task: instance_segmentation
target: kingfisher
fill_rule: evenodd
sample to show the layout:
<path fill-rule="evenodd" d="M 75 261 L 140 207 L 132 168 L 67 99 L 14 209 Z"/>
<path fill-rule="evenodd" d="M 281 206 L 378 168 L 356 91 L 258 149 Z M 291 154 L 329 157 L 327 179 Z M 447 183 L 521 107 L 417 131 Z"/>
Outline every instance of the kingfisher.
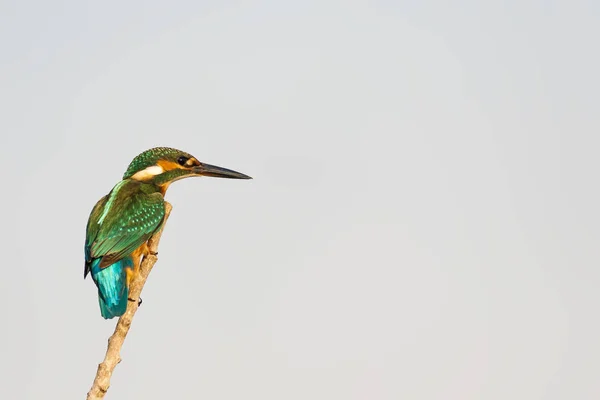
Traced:
<path fill-rule="evenodd" d="M 130 283 L 139 270 L 141 257 L 149 252 L 148 241 L 153 234 L 161 229 L 165 215 L 165 193 L 171 183 L 184 178 L 204 176 L 237 179 L 253 179 L 246 175 L 235 171 L 201 162 L 189 153 L 169 147 L 156 147 L 145 151 L 134 158 L 129 165 L 121 181 L 116 184 L 108 194 L 100 199 L 93 208 L 88 219 L 84 249 L 85 255 L 84 280 L 90 272 L 98 291 L 99 304 L 102 318 L 109 319 L 123 315 L 127 307 Z"/>

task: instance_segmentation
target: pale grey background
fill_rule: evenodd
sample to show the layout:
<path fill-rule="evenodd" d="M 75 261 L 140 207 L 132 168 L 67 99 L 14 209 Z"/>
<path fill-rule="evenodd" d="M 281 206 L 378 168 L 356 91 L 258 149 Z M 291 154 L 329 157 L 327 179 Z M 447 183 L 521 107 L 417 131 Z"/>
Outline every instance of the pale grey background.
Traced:
<path fill-rule="evenodd" d="M 4 1 L 0 3 L 0 117 L 3 221 L 2 240 L 0 398 L 5 399 L 82 399 L 88 390 L 114 324 L 100 318 L 93 282 L 82 279 L 84 228 L 91 206 L 119 180 L 130 160 L 143 149 L 159 145 L 179 147 L 205 161 L 253 175 L 253 182 L 199 179 L 175 183 L 166 197 L 175 206 L 160 247 L 160 260 L 152 274 L 112 382 L 108 399 L 600 399 L 599 232 L 598 139 L 600 4 L 596 1 L 321 1 L 220 1 L 160 2 Z"/>

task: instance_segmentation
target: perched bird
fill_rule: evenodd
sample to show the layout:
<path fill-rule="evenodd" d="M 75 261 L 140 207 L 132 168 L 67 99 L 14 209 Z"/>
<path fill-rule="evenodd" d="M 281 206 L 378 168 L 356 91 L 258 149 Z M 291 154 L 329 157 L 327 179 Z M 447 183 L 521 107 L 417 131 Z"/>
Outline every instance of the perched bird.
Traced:
<path fill-rule="evenodd" d="M 98 201 L 92 210 L 87 223 L 85 246 L 85 260 L 84 279 L 90 273 L 98 289 L 99 303 L 102 317 L 109 319 L 123 314 L 126 310 L 130 283 L 139 268 L 141 257 L 148 252 L 147 242 L 151 236 L 161 228 L 165 214 L 165 192 L 171 183 L 182 178 L 204 176 L 239 179 L 251 179 L 250 177 L 238 172 L 200 162 L 190 154 L 173 148 L 159 147 L 147 150 L 133 159 L 122 178 L 109 193 Z"/>

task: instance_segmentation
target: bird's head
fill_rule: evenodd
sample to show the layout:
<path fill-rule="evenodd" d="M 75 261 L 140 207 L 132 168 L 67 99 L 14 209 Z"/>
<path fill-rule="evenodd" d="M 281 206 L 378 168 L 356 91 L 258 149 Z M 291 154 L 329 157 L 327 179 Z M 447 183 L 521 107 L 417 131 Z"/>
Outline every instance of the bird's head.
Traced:
<path fill-rule="evenodd" d="M 188 153 L 176 149 L 165 147 L 157 147 L 145 151 L 134 158 L 124 174 L 123 179 L 131 179 L 154 184 L 166 190 L 169 184 L 177 180 L 188 177 L 206 176 L 235 179 L 252 179 L 249 176 L 232 170 L 200 162 L 195 157 Z"/>

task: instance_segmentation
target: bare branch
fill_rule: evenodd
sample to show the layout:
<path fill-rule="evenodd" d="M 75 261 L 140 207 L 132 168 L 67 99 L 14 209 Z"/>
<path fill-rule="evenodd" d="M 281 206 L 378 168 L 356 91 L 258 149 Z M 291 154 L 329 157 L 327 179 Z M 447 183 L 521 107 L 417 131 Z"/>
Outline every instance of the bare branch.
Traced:
<path fill-rule="evenodd" d="M 137 300 L 139 298 L 148 276 L 157 260 L 158 245 L 165 225 L 171 211 L 172 207 L 168 202 L 165 202 L 165 211 L 166 211 L 162 228 L 151 237 L 148 242 L 149 253 L 143 256 L 141 263 L 139 273 L 131 283 L 129 297 L 137 301 L 129 301 L 126 311 L 119 319 L 115 328 L 113 335 L 109 338 L 107 351 L 103 362 L 99 364 L 93 384 L 87 395 L 87 400 L 103 399 L 110 386 L 110 380 L 113 372 L 116 366 L 121 360 L 120 355 L 120 351 L 130 328 L 133 319 L 139 305 Z"/>

